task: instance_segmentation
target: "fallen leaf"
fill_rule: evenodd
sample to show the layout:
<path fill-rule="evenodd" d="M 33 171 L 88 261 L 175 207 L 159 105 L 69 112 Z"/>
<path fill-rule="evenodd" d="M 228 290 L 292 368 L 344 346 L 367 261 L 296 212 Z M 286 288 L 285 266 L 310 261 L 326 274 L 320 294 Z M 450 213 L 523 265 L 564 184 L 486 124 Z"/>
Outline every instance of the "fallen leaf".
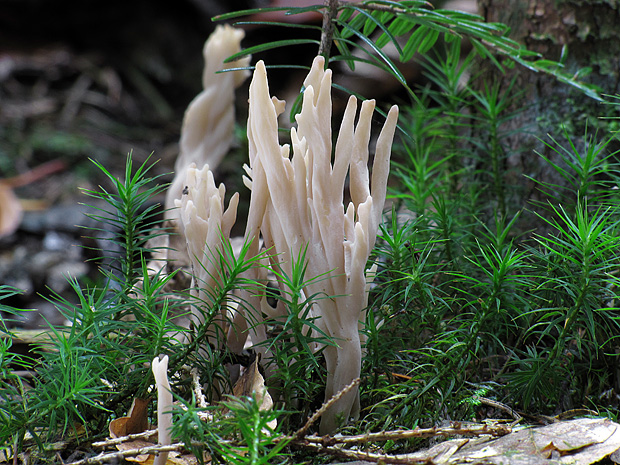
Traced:
<path fill-rule="evenodd" d="M 6 183 L 0 180 L 0 237 L 5 237 L 15 232 L 20 225 L 23 214 L 21 205 L 18 199 L 15 195 L 11 187 Z"/>
<path fill-rule="evenodd" d="M 514 465 L 537 465 L 554 464 L 589 465 L 600 461 L 610 456 L 620 449 L 620 425 L 608 419 L 594 419 L 586 418 L 559 422 L 542 427 L 524 428 L 497 439 L 483 441 L 479 439 L 469 440 L 464 444 L 462 439 L 445 442 L 440 455 L 435 448 L 416 453 L 415 457 L 429 457 L 437 464 L 455 464 L 476 463 Z M 414 453 L 406 456 L 413 457 Z"/>
<path fill-rule="evenodd" d="M 60 160 L 53 160 L 17 176 L 10 178 L 0 179 L 0 238 L 9 235 L 16 231 L 20 224 L 23 214 L 22 204 L 13 192 L 13 188 L 26 185 L 38 180 L 46 177 L 53 173 L 64 170 L 66 166 L 64 162 Z"/>
<path fill-rule="evenodd" d="M 135 397 L 129 411 L 129 418 L 126 424 L 126 435 L 140 433 L 146 431 L 148 428 L 148 406 L 150 402 L 150 399 L 144 399 Z"/>
<path fill-rule="evenodd" d="M 256 396 L 256 401 L 260 404 L 259 410 L 271 410 L 273 407 L 273 401 L 265 385 L 264 379 L 259 370 L 260 357 L 260 353 L 258 353 L 253 363 L 248 366 L 233 388 L 233 395 L 236 397 L 249 397 Z M 272 430 L 276 428 L 277 424 L 277 420 L 275 419 L 267 424 Z"/>
<path fill-rule="evenodd" d="M 194 455 L 190 454 L 179 454 L 176 452 L 171 452 L 168 458 L 167 464 L 184 465 L 198 465 L 198 460 Z M 205 457 L 205 465 L 209 465 L 211 462 L 210 456 Z"/>
<path fill-rule="evenodd" d="M 128 416 L 116 418 L 110 422 L 109 427 L 110 438 L 116 438 L 123 437 L 132 434 L 142 433 L 148 429 L 148 409 L 149 399 L 134 398 Z M 148 438 L 152 440 L 140 439 L 135 439 L 116 444 L 116 448 L 120 451 L 139 449 L 145 447 L 151 447 L 157 444 L 156 434 Z M 175 451 L 170 451 L 167 458 L 166 465 L 197 465 L 198 461 L 194 455 Z M 141 454 L 136 456 L 124 457 L 126 461 L 139 463 L 142 465 L 153 465 L 155 457 L 153 454 Z M 205 464 L 210 464 L 210 460 L 205 460 Z"/>
<path fill-rule="evenodd" d="M 127 423 L 132 417 L 128 416 L 113 419 L 109 425 L 109 430 L 111 438 L 115 438 L 127 436 Z M 155 443 L 142 439 L 137 439 L 129 441 L 123 442 L 116 445 L 117 449 L 121 451 L 136 449 L 153 446 L 155 445 Z M 143 454 L 132 457 L 126 457 L 125 460 L 132 461 L 148 465 L 153 462 L 153 457 L 148 454 Z"/>

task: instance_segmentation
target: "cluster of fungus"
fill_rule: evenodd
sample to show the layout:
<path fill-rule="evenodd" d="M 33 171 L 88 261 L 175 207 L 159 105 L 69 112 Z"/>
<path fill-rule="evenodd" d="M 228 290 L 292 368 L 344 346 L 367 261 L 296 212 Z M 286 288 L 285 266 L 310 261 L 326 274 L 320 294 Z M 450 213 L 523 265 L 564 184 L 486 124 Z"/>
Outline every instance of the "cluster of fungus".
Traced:
<path fill-rule="evenodd" d="M 302 108 L 291 131 L 291 145 L 279 145 L 278 117 L 284 110 L 284 102 L 270 96 L 265 65 L 261 60 L 256 65 L 250 86 L 248 124 L 249 160 L 244 181 L 251 192 L 245 239 L 249 244 L 249 257 L 257 256 L 263 247 L 269 249 L 270 265 L 290 275 L 295 259 L 305 253 L 307 277 L 323 276 L 321 280 L 309 279 L 303 291 L 306 296 L 319 295 L 331 297 L 315 301 L 311 310 L 317 326 L 336 343 L 323 349 L 327 371 L 326 400 L 360 376 L 362 353 L 360 326 L 368 300 L 368 289 L 376 268 L 367 264 L 375 242 L 385 200 L 392 142 L 398 117 L 398 107 L 391 108 L 376 142 L 372 172 L 368 168 L 371 122 L 375 105 L 373 100 L 363 101 L 358 112 L 357 98 L 350 97 L 343 116 L 334 150 L 332 136 L 331 70 L 325 68 L 324 57 L 316 57 L 305 81 Z M 231 114 L 232 103 L 227 99 L 244 78 L 243 70 L 213 75 L 224 59 L 238 49 L 242 34 L 229 27 L 218 27 L 213 36 L 227 34 L 234 46 L 221 37 L 207 42 L 218 43 L 225 51 L 206 51 L 205 90 L 211 97 L 208 106 L 200 96 L 191 104 L 184 120 L 181 153 L 186 154 L 176 167 L 177 173 L 168 197 L 178 208 L 173 218 L 187 245 L 186 253 L 198 288 L 195 293 L 210 292 L 209 286 L 217 286 L 217 261 L 213 259 L 230 238 L 230 231 L 235 221 L 238 197 L 234 195 L 225 209 L 223 185 L 216 187 L 211 171 L 227 144 L 222 140 L 232 137 L 232 127 L 215 118 L 215 113 Z M 221 334 L 228 334 L 227 348 L 236 352 L 249 343 L 262 353 L 262 359 L 268 362 L 270 355 L 263 343 L 266 337 L 262 321 L 266 313 L 282 312 L 280 306 L 273 309 L 266 304 L 266 293 L 255 292 L 242 296 L 236 317 L 221 315 L 214 321 Z M 341 423 L 359 414 L 359 390 L 353 389 L 338 400 L 322 416 L 321 433 L 333 432 Z M 208 91 L 209 79 L 227 75 L 222 91 Z M 260 281 L 264 270 L 251 268 L 246 277 Z M 345 188 L 351 200 L 345 205 Z M 200 311 L 193 317 L 200 322 Z"/>

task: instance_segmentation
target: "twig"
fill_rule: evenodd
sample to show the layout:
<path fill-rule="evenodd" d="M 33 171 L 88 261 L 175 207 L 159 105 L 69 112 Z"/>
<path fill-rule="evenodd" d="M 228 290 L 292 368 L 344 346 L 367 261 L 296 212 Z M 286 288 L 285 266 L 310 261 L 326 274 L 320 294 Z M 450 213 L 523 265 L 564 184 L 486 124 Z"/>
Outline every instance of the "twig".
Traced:
<path fill-rule="evenodd" d="M 15 435 L 16 437 L 15 441 L 14 442 L 14 446 L 13 451 L 15 451 L 15 453 L 13 455 L 13 462 L 12 460 L 13 465 L 17 465 L 18 463 L 18 452 L 17 454 L 18 448 L 18 441 L 17 436 L 19 435 Z M 8 456 L 6 452 L 5 451 L 5 455 Z"/>
<path fill-rule="evenodd" d="M 431 457 L 424 457 L 418 458 L 403 456 L 398 456 L 358 451 L 348 449 L 326 448 L 316 444 L 308 444 L 304 447 L 320 452 L 343 458 L 361 460 L 380 463 L 401 464 L 433 464 Z"/>
<path fill-rule="evenodd" d="M 184 449 L 184 443 L 174 443 L 176 444 L 164 445 L 157 445 L 109 453 L 102 453 L 96 456 L 87 458 L 64 465 L 93 465 L 113 461 L 117 461 L 126 457 L 130 457 L 147 454 L 156 454 L 162 452 L 178 451 Z"/>
<path fill-rule="evenodd" d="M 347 436 L 329 437 L 331 436 L 307 436 L 302 439 L 309 443 L 321 445 L 327 447 L 337 444 L 356 444 L 375 441 L 399 440 L 413 438 L 425 438 L 430 437 L 459 435 L 466 436 L 478 436 L 487 435 L 496 437 L 500 437 L 509 434 L 512 430 L 509 426 L 503 425 L 492 426 L 484 425 L 476 425 L 469 427 L 456 423 L 454 426 L 448 427 L 417 428 L 412 430 L 398 430 Z"/>
<path fill-rule="evenodd" d="M 431 457 L 413 457 L 409 455 L 391 455 L 344 448 L 340 445 L 350 446 L 372 442 L 392 440 L 392 441 L 413 438 L 424 438 L 442 436 L 489 436 L 498 437 L 506 435 L 512 432 L 511 426 L 505 425 L 492 426 L 476 424 L 467 427 L 457 421 L 449 427 L 418 428 L 411 430 L 397 430 L 346 436 L 304 436 L 307 430 L 322 414 L 328 408 L 343 395 L 361 382 L 356 379 L 328 401 L 307 421 L 305 425 L 292 436 L 282 436 L 273 438 L 275 442 L 286 441 L 290 446 L 313 450 L 336 457 L 392 464 L 417 464 L 432 463 Z M 95 465 L 118 460 L 122 458 L 146 454 L 182 450 L 185 444 L 178 443 L 167 446 L 157 445 L 98 455 L 65 465 Z M 136 439 L 143 438 L 154 434 L 156 430 L 140 433 L 94 443 L 94 447 L 110 446 Z M 221 441 L 234 445 L 235 441 L 225 440 Z M 193 445 L 204 446 L 204 443 L 193 443 Z"/>
<path fill-rule="evenodd" d="M 81 74 L 73 85 L 69 93 L 63 108 L 59 116 L 59 120 L 61 127 L 68 127 L 76 116 L 84 100 L 84 96 L 85 96 L 92 83 L 91 78 L 85 74 Z"/>
<path fill-rule="evenodd" d="M 371 11 L 378 11 L 391 13 L 398 14 L 398 13 L 411 15 L 412 16 L 417 16 L 417 14 L 410 11 L 406 9 L 397 7 L 380 4 L 359 4 L 361 5 L 356 5 L 358 8 Z M 425 2 L 425 6 L 431 9 L 434 9 L 434 6 L 429 2 Z"/>
<path fill-rule="evenodd" d="M 348 2 L 336 0 L 324 0 L 324 6 L 321 39 L 318 54 L 324 56 L 326 64 L 329 63 L 329 58 L 333 42 L 334 30 L 334 22 L 341 7 Z M 409 11 L 408 9 L 380 4 L 364 3 L 356 4 L 356 8 L 371 11 L 378 11 L 396 14 L 407 14 L 413 16 L 417 15 Z M 425 2 L 425 6 L 431 9 L 435 7 L 429 2 Z"/>
<path fill-rule="evenodd" d="M 34 182 L 49 175 L 66 169 L 66 163 L 60 159 L 56 159 L 42 164 L 26 172 L 13 177 L 1 180 L 2 182 L 12 188 L 24 186 Z"/>
<path fill-rule="evenodd" d="M 413 438 L 423 438 L 441 436 L 452 436 L 456 435 L 467 436 L 490 436 L 497 437 L 506 435 L 512 432 L 511 427 L 504 425 L 500 425 L 492 427 L 485 425 L 464 426 L 455 422 L 454 426 L 442 428 L 418 428 L 411 430 L 388 431 L 358 435 L 332 437 L 334 436 L 309 436 L 301 437 L 297 434 L 290 438 L 278 438 L 279 440 L 288 439 L 290 446 L 313 450 L 321 453 L 343 458 L 369 461 L 382 463 L 403 464 L 419 464 L 434 463 L 431 457 L 413 457 L 409 454 L 396 456 L 386 454 L 366 452 L 358 450 L 343 448 L 339 445 L 353 445 L 376 441 L 399 440 Z"/>
<path fill-rule="evenodd" d="M 297 431 L 293 436 L 296 439 L 300 439 L 304 437 L 307 431 L 312 424 L 332 405 L 348 392 L 355 387 L 361 382 L 360 378 L 357 378 L 350 383 L 350 384 L 346 386 L 327 401 L 308 419 L 304 426 Z"/>
<path fill-rule="evenodd" d="M 115 445 L 137 439 L 143 439 L 152 436 L 156 435 L 158 431 L 157 429 L 152 429 L 154 430 L 149 430 L 139 433 L 132 434 L 116 438 L 109 439 L 102 441 L 92 443 L 92 447 L 103 447 Z"/>
<path fill-rule="evenodd" d="M 209 406 L 209 404 L 206 399 L 202 391 L 199 378 L 198 371 L 196 368 L 192 368 L 190 372 L 192 379 L 192 387 L 197 403 L 200 408 L 205 408 Z"/>
<path fill-rule="evenodd" d="M 339 1 L 337 0 L 324 0 L 325 9 L 323 12 L 323 21 L 322 26 L 321 41 L 318 54 L 324 56 L 326 64 L 329 62 L 329 59 L 331 48 L 333 41 L 334 28 L 333 21 L 336 17 L 338 13 Z"/>
<path fill-rule="evenodd" d="M 473 400 L 478 401 L 483 404 L 489 406 L 499 409 L 507 413 L 512 416 L 514 420 L 518 422 L 522 419 L 522 416 L 516 411 L 509 406 L 500 402 L 494 400 L 479 396 L 474 396 Z"/>

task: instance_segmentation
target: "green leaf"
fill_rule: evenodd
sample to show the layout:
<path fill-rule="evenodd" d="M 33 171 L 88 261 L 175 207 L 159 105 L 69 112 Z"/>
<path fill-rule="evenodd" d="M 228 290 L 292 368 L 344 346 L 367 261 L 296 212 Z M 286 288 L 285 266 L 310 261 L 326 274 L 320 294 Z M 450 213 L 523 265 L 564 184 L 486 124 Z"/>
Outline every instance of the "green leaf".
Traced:
<path fill-rule="evenodd" d="M 373 12 L 373 14 L 370 14 L 366 11 L 360 8 L 356 7 L 352 7 L 351 9 L 358 12 L 358 14 L 367 17 L 368 19 L 365 25 L 362 33 L 366 36 L 370 36 L 370 35 L 378 26 L 383 32 L 381 37 L 385 36 L 393 42 L 399 53 L 402 53 L 400 45 L 393 34 L 385 27 L 384 22 L 380 21 L 377 17 L 379 12 Z M 377 45 L 378 48 L 382 48 L 382 46 Z M 372 27 L 368 25 L 372 25 Z"/>
<path fill-rule="evenodd" d="M 503 72 L 503 67 L 496 58 L 481 42 L 474 38 L 470 38 L 470 42 L 471 42 L 476 52 L 484 59 L 489 59 L 499 70 Z"/>
<path fill-rule="evenodd" d="M 342 38 L 338 29 L 335 29 L 334 34 L 334 44 L 337 48 L 341 54 L 342 60 L 346 62 L 348 67 L 351 71 L 355 71 L 355 60 L 350 50 L 348 45 L 350 41 Z M 333 56 L 329 58 L 331 63 Z"/>
<path fill-rule="evenodd" d="M 364 25 L 362 32 L 364 35 L 369 36 L 371 35 L 380 23 L 377 18 L 378 15 L 376 11 L 374 11 L 370 14 L 366 13 L 367 18 L 368 18 Z"/>
<path fill-rule="evenodd" d="M 350 20 L 354 12 L 354 9 L 350 8 L 348 8 L 345 3 L 345 7 L 341 10 L 339 17 L 340 21 L 346 22 Z"/>
<path fill-rule="evenodd" d="M 312 44 L 315 45 L 320 45 L 320 41 L 312 39 L 290 39 L 286 40 L 281 40 L 257 45 L 243 50 L 227 58 L 224 62 L 226 63 L 237 60 L 245 56 L 262 52 L 269 50 L 287 46 L 302 45 Z"/>
<path fill-rule="evenodd" d="M 534 65 L 541 69 L 548 69 L 549 71 L 553 71 L 557 69 L 562 68 L 561 64 L 552 60 L 540 59 L 542 60 L 535 60 Z"/>
<path fill-rule="evenodd" d="M 276 22 L 268 21 L 240 21 L 235 23 L 235 26 L 248 26 L 246 25 L 255 26 L 265 26 L 284 27 L 294 29 L 305 29 L 316 30 L 320 31 L 323 29 L 320 26 L 311 24 L 297 23 Z"/>
<path fill-rule="evenodd" d="M 433 29 L 429 29 L 427 35 L 423 39 L 418 48 L 418 52 L 422 54 L 426 53 L 433 47 L 437 40 L 439 36 L 439 31 Z"/>
<path fill-rule="evenodd" d="M 285 11 L 287 15 L 291 15 L 313 11 L 319 11 L 325 6 L 321 5 L 314 5 L 307 7 L 276 7 L 258 8 L 235 11 L 216 16 L 212 18 L 212 21 L 226 21 L 240 17 L 254 15 L 269 12 Z"/>
<path fill-rule="evenodd" d="M 357 31 L 364 26 L 366 20 L 366 16 L 358 14 L 358 15 L 354 16 L 353 19 L 347 22 L 341 21 L 338 17 L 337 22 L 343 24 L 347 24 L 347 27 L 341 32 L 342 38 L 347 38 L 352 37 L 355 33 Z"/>
<path fill-rule="evenodd" d="M 409 32 L 418 22 L 413 18 L 406 18 L 406 19 L 401 16 L 397 16 L 391 23 L 389 29 L 394 35 L 399 36 L 403 35 Z"/>
<path fill-rule="evenodd" d="M 419 26 L 411 35 L 403 48 L 403 51 L 401 55 L 401 61 L 404 62 L 411 60 L 413 56 L 417 53 L 428 29 L 426 26 Z"/>
<path fill-rule="evenodd" d="M 401 84 L 408 88 L 406 80 L 400 71 L 395 65 L 389 57 L 380 49 L 367 37 L 357 31 L 353 30 L 352 32 L 356 35 L 369 46 L 371 50 L 375 52 L 383 61 L 387 65 L 389 69 L 391 74 L 398 79 Z M 349 28 L 348 24 L 339 22 L 344 28 Z M 363 51 L 372 56 L 368 51 L 362 48 Z"/>
<path fill-rule="evenodd" d="M 303 100 L 303 95 L 304 89 L 302 88 L 301 92 L 298 94 L 296 98 L 291 107 L 290 114 L 290 121 L 291 123 L 295 123 L 295 116 L 299 113 L 301 112 Z"/>

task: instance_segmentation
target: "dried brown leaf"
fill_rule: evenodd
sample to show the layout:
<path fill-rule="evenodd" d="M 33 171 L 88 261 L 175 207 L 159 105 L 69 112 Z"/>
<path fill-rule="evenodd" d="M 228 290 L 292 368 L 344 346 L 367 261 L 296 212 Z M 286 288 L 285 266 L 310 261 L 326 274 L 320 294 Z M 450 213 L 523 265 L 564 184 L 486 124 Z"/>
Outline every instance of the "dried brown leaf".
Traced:
<path fill-rule="evenodd" d="M 510 465 L 535 464 L 563 464 L 586 465 L 596 463 L 609 456 L 620 448 L 620 425 L 608 419 L 599 419 L 584 418 L 574 420 L 557 422 L 543 427 L 531 428 L 526 428 L 497 439 L 480 444 L 467 444 L 453 455 L 440 463 L 458 464 L 475 462 Z"/>
<path fill-rule="evenodd" d="M 7 183 L 0 180 L 0 237 L 8 236 L 16 231 L 20 224 L 23 213 L 22 208 L 18 199 L 11 188 Z"/>
<path fill-rule="evenodd" d="M 127 435 L 127 423 L 131 420 L 131 416 L 127 416 L 114 419 L 110 422 L 109 427 L 110 437 L 115 438 L 122 437 Z M 121 451 L 136 449 L 144 447 L 154 446 L 155 443 L 141 439 L 135 439 L 130 441 L 124 442 L 116 445 L 117 449 Z M 152 456 L 148 454 L 142 454 L 134 457 L 127 457 L 126 460 L 150 465 L 153 460 Z M 150 457 L 150 463 L 148 462 Z"/>
<path fill-rule="evenodd" d="M 129 411 L 129 418 L 126 424 L 126 435 L 140 433 L 146 431 L 148 428 L 148 406 L 151 399 L 134 398 Z"/>
<path fill-rule="evenodd" d="M 148 410 L 149 399 L 134 398 L 128 416 L 117 418 L 111 421 L 109 425 L 110 438 L 121 438 L 129 435 L 141 433 L 147 430 L 148 426 Z M 116 448 L 120 451 L 134 450 L 146 447 L 152 447 L 157 445 L 157 435 L 153 434 L 147 439 L 134 439 L 115 444 Z M 195 456 L 191 454 L 181 453 L 174 451 L 170 451 L 165 465 L 196 465 L 198 462 Z M 136 462 L 142 465 L 153 465 L 154 461 L 155 455 L 151 454 L 142 454 L 138 455 L 125 457 L 124 459 L 131 462 Z M 211 461 L 205 461 L 206 465 Z"/>
<path fill-rule="evenodd" d="M 256 399 L 260 406 L 260 410 L 271 410 L 273 407 L 273 401 L 265 385 L 264 379 L 259 370 L 260 354 L 259 353 L 253 363 L 246 369 L 233 388 L 233 395 L 236 397 L 250 397 L 255 395 Z M 267 425 L 274 430 L 277 425 L 277 420 L 273 420 Z"/>

